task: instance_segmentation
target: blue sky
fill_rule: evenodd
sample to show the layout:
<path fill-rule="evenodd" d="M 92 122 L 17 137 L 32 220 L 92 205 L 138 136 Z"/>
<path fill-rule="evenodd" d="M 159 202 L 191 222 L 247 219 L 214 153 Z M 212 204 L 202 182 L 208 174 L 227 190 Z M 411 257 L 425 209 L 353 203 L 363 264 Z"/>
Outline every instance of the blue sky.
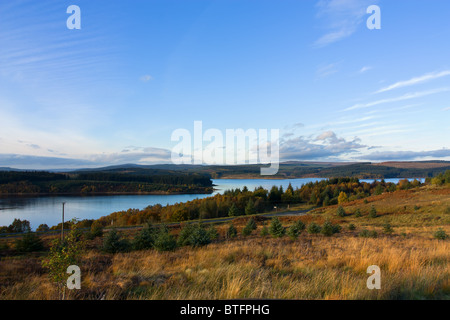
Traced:
<path fill-rule="evenodd" d="M 201 120 L 205 129 L 280 129 L 282 137 L 280 149 L 281 160 L 328 161 L 450 160 L 449 136 L 450 102 L 450 24 L 448 20 L 449 0 L 318 0 L 257 0 L 68 1 L 24 1 L 0 2 L 0 165 L 22 168 L 60 168 L 132 163 L 146 164 L 170 162 L 171 134 L 177 128 L 192 130 L 194 121 Z M 73 3 L 81 8 L 81 30 L 68 30 L 66 8 Z M 374 4 L 381 8 L 381 30 L 368 30 L 366 7 Z"/>

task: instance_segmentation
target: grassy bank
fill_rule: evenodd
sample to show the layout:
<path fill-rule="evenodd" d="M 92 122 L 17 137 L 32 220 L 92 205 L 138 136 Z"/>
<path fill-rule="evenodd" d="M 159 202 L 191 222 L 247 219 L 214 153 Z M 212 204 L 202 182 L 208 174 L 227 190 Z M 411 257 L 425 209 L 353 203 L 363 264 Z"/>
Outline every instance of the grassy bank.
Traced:
<path fill-rule="evenodd" d="M 251 298 L 286 299 L 450 299 L 449 265 L 450 257 L 450 241 L 434 239 L 433 233 L 440 228 L 450 235 L 450 188 L 427 186 L 417 189 L 383 194 L 343 204 L 346 213 L 345 217 L 336 216 L 337 206 L 320 208 L 305 216 L 279 218 L 286 228 L 299 219 L 307 225 L 313 222 L 321 225 L 328 220 L 343 227 L 341 232 L 329 237 L 319 234 L 310 234 L 305 229 L 296 241 L 286 237 L 280 238 L 264 237 L 259 234 L 264 224 L 268 225 L 268 221 L 257 220 L 257 228 L 250 236 L 244 237 L 241 233 L 248 218 L 242 217 L 233 220 L 239 234 L 237 238 L 227 239 L 225 235 L 230 222 L 216 225 L 220 237 L 209 245 L 197 248 L 182 247 L 170 252 L 147 250 L 113 254 L 102 253 L 98 248 L 102 242 L 101 237 L 90 241 L 80 266 L 82 273 L 82 290 L 68 292 L 68 298 L 73 299 L 247 299 Z M 46 252 L 4 257 L 0 261 L 0 299 L 57 299 L 57 292 L 41 262 Z M 367 266 L 378 265 L 381 269 L 381 290 L 367 290 Z M 359 235 L 365 229 L 377 232 L 377 238 L 364 238 Z M 124 237 L 133 238 L 137 230 L 121 231 Z M 392 233 L 385 232 L 385 226 L 388 222 L 392 227 Z M 378 216 L 368 217 L 373 206 Z M 180 229 L 174 228 L 171 233 L 177 235 Z M 354 214 L 359 209 L 361 216 Z M 48 235 L 46 242 L 52 239 Z"/>

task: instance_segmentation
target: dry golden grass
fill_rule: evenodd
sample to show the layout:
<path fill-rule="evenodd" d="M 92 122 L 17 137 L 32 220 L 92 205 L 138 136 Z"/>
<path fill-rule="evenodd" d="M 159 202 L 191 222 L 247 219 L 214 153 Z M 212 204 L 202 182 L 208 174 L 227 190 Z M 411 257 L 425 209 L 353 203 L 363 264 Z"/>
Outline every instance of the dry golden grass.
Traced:
<path fill-rule="evenodd" d="M 449 298 L 450 292 L 449 271 L 450 245 L 448 241 L 398 237 L 382 237 L 375 239 L 361 239 L 350 233 L 346 233 L 329 238 L 304 234 L 298 240 L 263 238 L 256 236 L 250 238 L 211 244 L 206 247 L 195 249 L 184 247 L 173 252 L 163 253 L 152 250 L 109 255 L 91 251 L 84 256 L 82 268 L 82 290 L 70 293 L 68 298 L 79 299 L 246 299 L 250 298 L 287 299 L 434 299 Z M 12 279 L 12 274 L 25 272 L 28 277 L 2 285 L 0 295 L 1 299 L 55 299 L 57 293 L 44 272 L 32 268 L 38 264 L 25 259 L 16 259 L 14 263 L 2 261 L 2 277 Z M 366 288 L 367 268 L 371 265 L 378 265 L 381 269 L 382 290 L 370 290 Z M 21 270 L 27 265 L 30 270 Z"/>
<path fill-rule="evenodd" d="M 280 219 L 285 227 L 299 218 L 307 224 L 313 221 L 322 223 L 328 218 L 344 227 L 342 232 L 331 237 L 303 233 L 298 240 L 264 238 L 258 235 L 264 221 L 258 221 L 258 229 L 252 236 L 230 240 L 223 239 L 228 224 L 218 226 L 221 236 L 218 242 L 199 248 L 182 247 L 172 252 L 161 253 L 154 250 L 138 251 L 113 255 L 100 253 L 93 244 L 82 258 L 82 290 L 68 292 L 68 299 L 317 299 L 450 299 L 449 265 L 450 257 L 450 240 L 441 241 L 433 238 L 432 233 L 438 226 L 450 234 L 449 213 L 445 210 L 449 204 L 449 192 L 440 188 L 424 189 L 418 191 L 399 192 L 369 198 L 367 205 L 361 200 L 344 205 L 347 212 L 352 213 L 357 208 L 361 209 L 364 217 L 356 218 L 352 215 L 342 218 L 335 216 L 336 206 L 317 210 L 313 214 L 300 217 L 284 217 Z M 46 270 L 41 268 L 39 255 L 22 257 L 4 258 L 0 261 L 0 299 L 57 299 L 56 288 L 50 283 Z M 365 272 L 370 265 L 378 265 L 381 269 L 381 290 L 369 290 L 365 284 L 369 275 Z M 365 227 L 379 231 L 379 238 L 358 238 L 358 232 Z M 382 217 L 371 219 L 364 215 L 373 204 Z M 382 224 L 389 221 L 396 232 L 392 235 L 383 235 Z M 240 232 L 245 223 L 245 219 L 239 219 L 234 222 Z M 357 226 L 356 231 L 349 231 L 347 227 L 350 222 Z M 421 207 L 414 210 L 414 204 Z"/>

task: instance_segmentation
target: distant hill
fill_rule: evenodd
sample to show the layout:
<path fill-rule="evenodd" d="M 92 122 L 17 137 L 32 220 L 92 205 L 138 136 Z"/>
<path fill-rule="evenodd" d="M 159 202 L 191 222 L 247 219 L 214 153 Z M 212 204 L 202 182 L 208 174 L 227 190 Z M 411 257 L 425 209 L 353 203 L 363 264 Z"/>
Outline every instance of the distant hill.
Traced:
<path fill-rule="evenodd" d="M 386 178 L 422 178 L 431 177 L 450 169 L 450 161 L 430 161 L 408 162 L 390 162 L 376 163 L 366 162 L 362 163 L 348 162 L 338 162 L 291 161 L 280 163 L 278 174 L 274 176 L 260 176 L 260 168 L 267 165 L 255 164 L 257 165 L 177 165 L 171 164 L 145 165 L 127 164 L 100 168 L 82 169 L 71 171 L 69 173 L 96 172 L 121 173 L 133 175 L 153 175 L 164 174 L 175 175 L 181 172 L 188 174 L 205 174 L 210 175 L 213 179 L 224 178 L 282 178 L 331 177 Z"/>
<path fill-rule="evenodd" d="M 14 171 L 21 171 L 23 170 L 7 167 L 0 167 L 0 171 L 9 171 L 7 172 Z"/>
<path fill-rule="evenodd" d="M 290 161 L 280 163 L 279 170 L 277 174 L 273 176 L 261 176 L 260 171 L 261 167 L 267 167 L 268 165 L 257 164 L 251 165 L 186 165 L 164 164 L 149 165 L 127 164 L 95 168 L 45 170 L 46 172 L 65 173 L 72 175 L 101 172 L 101 173 L 135 175 L 145 176 L 166 175 L 172 176 L 181 174 L 200 174 L 209 176 L 214 179 L 225 178 L 235 179 L 240 178 L 273 178 L 284 179 L 288 178 L 339 177 L 380 178 L 424 178 L 431 177 L 450 169 L 450 161 L 394 161 L 378 163 L 364 162 L 329 162 L 307 161 Z M 0 171 L 8 172 L 15 171 L 19 172 L 28 171 L 42 171 L 44 170 L 23 169 L 18 169 L 7 167 L 0 167 Z"/>
<path fill-rule="evenodd" d="M 395 161 L 396 162 L 393 161 L 389 162 L 385 162 L 374 164 L 375 165 L 379 166 L 383 166 L 399 168 L 412 168 L 425 169 L 436 168 L 449 167 L 450 165 L 450 161 L 419 161 L 415 162 Z"/>

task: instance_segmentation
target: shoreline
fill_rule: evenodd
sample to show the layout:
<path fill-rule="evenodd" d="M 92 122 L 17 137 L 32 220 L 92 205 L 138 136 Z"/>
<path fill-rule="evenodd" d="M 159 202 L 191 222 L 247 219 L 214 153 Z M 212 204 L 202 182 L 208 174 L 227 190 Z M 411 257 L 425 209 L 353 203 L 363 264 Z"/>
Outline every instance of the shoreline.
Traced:
<path fill-rule="evenodd" d="M 54 196 L 75 196 L 79 197 L 102 196 L 107 196 L 130 195 L 173 195 L 206 194 L 214 194 L 214 188 L 212 191 L 184 192 L 166 192 L 162 191 L 146 192 L 109 192 L 89 193 L 85 194 L 81 193 L 4 193 L 0 193 L 0 198 L 7 198 L 12 196 L 17 197 L 23 197 L 21 196 L 30 197 L 38 197 L 45 196 L 43 197 Z"/>

